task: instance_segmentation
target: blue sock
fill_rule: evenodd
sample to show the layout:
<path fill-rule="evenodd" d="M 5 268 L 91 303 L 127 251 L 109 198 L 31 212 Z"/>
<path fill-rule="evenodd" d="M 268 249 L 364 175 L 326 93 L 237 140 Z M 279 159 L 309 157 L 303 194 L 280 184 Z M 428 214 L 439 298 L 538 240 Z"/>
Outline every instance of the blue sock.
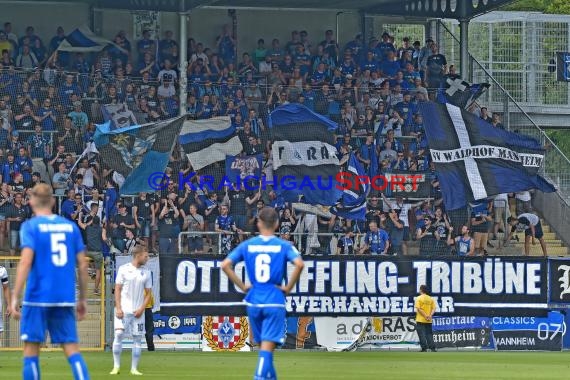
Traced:
<path fill-rule="evenodd" d="M 274 374 L 273 363 L 273 353 L 269 351 L 260 350 L 259 353 L 258 362 L 255 371 L 254 376 L 254 380 L 262 380 L 271 379 L 272 373 L 271 375 L 272 370 Z"/>
<path fill-rule="evenodd" d="M 23 380 L 40 380 L 39 356 L 33 356 L 31 357 L 24 357 L 23 372 L 22 371 Z"/>
<path fill-rule="evenodd" d="M 74 380 L 89 380 L 90 378 L 88 370 L 85 362 L 80 352 L 78 352 L 68 357 L 68 361 L 72 369 L 73 377 L 74 375 Z"/>

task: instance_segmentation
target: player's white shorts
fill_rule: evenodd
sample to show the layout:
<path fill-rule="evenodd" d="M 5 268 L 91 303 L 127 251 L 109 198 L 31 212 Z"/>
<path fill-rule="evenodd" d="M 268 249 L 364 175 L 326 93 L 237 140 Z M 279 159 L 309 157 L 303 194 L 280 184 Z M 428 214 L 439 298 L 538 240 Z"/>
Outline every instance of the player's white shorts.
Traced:
<path fill-rule="evenodd" d="M 139 318 L 135 318 L 133 314 L 127 314 L 125 313 L 122 319 L 118 319 L 115 313 L 114 320 L 114 330 L 120 329 L 124 330 L 125 335 L 130 336 L 138 336 L 145 335 L 145 317 L 144 312 Z"/>
<path fill-rule="evenodd" d="M 0 333 L 4 331 L 3 322 L 2 313 L 1 309 L 2 309 L 0 306 Z"/>

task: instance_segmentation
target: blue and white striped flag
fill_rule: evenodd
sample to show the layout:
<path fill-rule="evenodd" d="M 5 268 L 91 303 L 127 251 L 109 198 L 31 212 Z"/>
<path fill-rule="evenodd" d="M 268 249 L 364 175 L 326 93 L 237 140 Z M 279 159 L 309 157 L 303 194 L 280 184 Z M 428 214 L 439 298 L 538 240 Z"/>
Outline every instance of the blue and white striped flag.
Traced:
<path fill-rule="evenodd" d="M 343 218 L 354 220 L 365 220 L 366 208 L 366 201 L 371 189 L 370 183 L 360 184 L 357 188 L 345 188 L 340 202 L 330 209 L 331 213 Z M 359 176 L 365 176 L 368 174 L 360 162 L 359 162 L 354 153 L 351 153 L 348 163 L 347 172 L 351 174 L 353 179 Z"/>

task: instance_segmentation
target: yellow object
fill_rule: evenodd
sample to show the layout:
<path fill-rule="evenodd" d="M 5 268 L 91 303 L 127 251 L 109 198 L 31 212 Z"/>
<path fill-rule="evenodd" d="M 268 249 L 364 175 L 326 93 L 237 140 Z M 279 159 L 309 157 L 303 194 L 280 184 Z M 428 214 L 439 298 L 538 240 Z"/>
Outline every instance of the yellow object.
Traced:
<path fill-rule="evenodd" d="M 425 315 L 431 315 L 435 312 L 436 308 L 436 304 L 433 298 L 426 294 L 422 294 L 416 298 L 415 304 L 415 308 L 423 311 Z M 429 321 L 424 318 L 420 312 L 416 312 L 416 322 L 425 323 L 432 323 L 431 318 Z"/>

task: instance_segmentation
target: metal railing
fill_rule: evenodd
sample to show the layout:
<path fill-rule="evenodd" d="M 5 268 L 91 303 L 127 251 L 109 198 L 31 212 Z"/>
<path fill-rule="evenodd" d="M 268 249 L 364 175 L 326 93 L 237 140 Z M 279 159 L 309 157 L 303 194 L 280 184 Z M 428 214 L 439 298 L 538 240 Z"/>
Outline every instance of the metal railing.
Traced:
<path fill-rule="evenodd" d="M 493 99 L 484 95 L 479 101 L 479 105 L 494 107 L 491 111 L 498 112 L 501 116 L 506 129 L 533 137 L 539 141 L 546 150 L 544 164 L 539 173 L 552 182 L 556 187 L 559 195 L 566 207 L 570 207 L 570 161 L 543 130 L 528 114 L 496 78 L 476 58 L 469 54 L 472 77 L 466 79 L 472 82 L 478 83 L 487 81 L 491 83 L 493 88 Z M 440 24 L 448 37 L 452 39 L 450 43 L 459 45 L 460 41 L 440 19 Z M 492 103 L 485 103 L 491 99 Z"/>

